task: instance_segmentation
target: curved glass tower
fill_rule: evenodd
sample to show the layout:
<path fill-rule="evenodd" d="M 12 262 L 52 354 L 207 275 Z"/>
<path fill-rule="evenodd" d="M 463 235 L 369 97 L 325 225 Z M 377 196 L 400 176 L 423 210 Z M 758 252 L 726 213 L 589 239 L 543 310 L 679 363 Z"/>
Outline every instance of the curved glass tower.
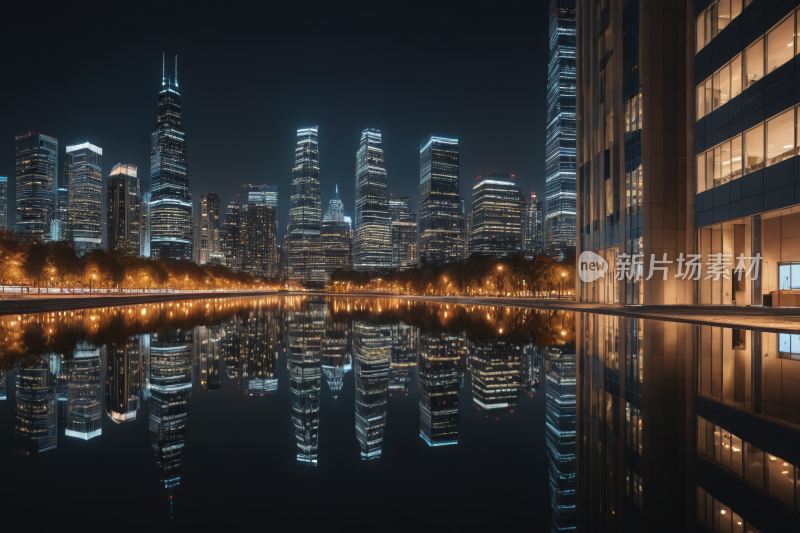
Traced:
<path fill-rule="evenodd" d="M 176 55 L 176 71 L 174 84 L 162 76 L 162 88 L 159 94 L 156 131 L 151 134 L 151 194 L 150 247 L 152 257 L 192 261 L 193 249 L 192 201 L 188 183 L 188 170 L 185 135 L 183 127 L 180 95 L 178 90 Z"/>

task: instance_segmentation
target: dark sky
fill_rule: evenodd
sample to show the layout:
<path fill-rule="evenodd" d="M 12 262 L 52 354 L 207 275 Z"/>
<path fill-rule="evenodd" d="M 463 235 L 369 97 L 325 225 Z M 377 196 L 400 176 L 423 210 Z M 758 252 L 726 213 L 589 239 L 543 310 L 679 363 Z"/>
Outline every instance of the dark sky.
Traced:
<path fill-rule="evenodd" d="M 290 187 L 296 128 L 319 124 L 323 212 L 338 182 L 347 214 L 354 214 L 355 155 L 362 130 L 371 126 L 382 130 L 390 193 L 410 197 L 415 211 L 418 197 L 420 141 L 432 132 L 460 136 L 461 194 L 469 206 L 475 176 L 490 171 L 514 174 L 523 191 L 544 191 L 548 5 L 545 1 L 508 4 L 484 1 L 442 3 L 420 2 L 343 2 L 242 5 L 230 2 L 208 4 L 163 1 L 152 5 L 142 2 L 91 5 L 63 3 L 36 6 L 37 15 L 12 12 L 31 5 L 15 3 L 6 11 L 6 35 L 12 39 L 0 90 L 3 109 L 0 130 L 6 149 L 0 151 L 0 175 L 9 176 L 9 217 L 13 223 L 14 136 L 33 131 L 58 137 L 60 156 L 67 145 L 89 141 L 103 148 L 104 179 L 116 163 L 135 164 L 146 182 L 149 177 L 149 138 L 155 127 L 157 94 L 160 87 L 162 52 L 167 54 L 167 72 L 174 71 L 173 59 L 176 54 L 187 141 L 190 187 L 196 204 L 201 193 L 218 192 L 227 205 L 243 183 L 278 184 L 280 235 L 288 222 Z"/>

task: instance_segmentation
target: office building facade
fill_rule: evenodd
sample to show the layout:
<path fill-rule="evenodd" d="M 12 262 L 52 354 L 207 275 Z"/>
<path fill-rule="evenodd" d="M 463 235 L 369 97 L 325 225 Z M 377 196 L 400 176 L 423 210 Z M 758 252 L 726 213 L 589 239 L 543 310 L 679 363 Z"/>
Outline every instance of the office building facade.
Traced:
<path fill-rule="evenodd" d="M 522 197 L 520 188 L 515 185 L 510 175 L 491 173 L 482 175 L 473 189 L 471 232 L 469 236 L 469 252 L 471 256 L 506 257 L 521 253 L 523 249 L 523 228 Z"/>
<path fill-rule="evenodd" d="M 162 70 L 162 84 L 158 100 L 156 131 L 151 134 L 151 172 L 150 176 L 151 202 L 150 237 L 151 256 L 155 258 L 191 261 L 193 257 L 193 247 L 192 200 L 189 188 L 189 181 L 185 134 L 182 118 L 181 97 L 178 91 L 177 62 L 176 56 L 175 80 L 165 78 Z"/>
<path fill-rule="evenodd" d="M 8 222 L 8 179 L 4 176 L 0 176 L 0 229 L 6 229 L 9 227 Z"/>
<path fill-rule="evenodd" d="M 546 166 L 546 206 L 545 233 L 547 252 L 553 255 L 564 255 L 574 252 L 576 248 L 576 81 L 576 43 L 575 0 L 551 0 L 550 5 L 548 78 L 547 83 Z"/>
<path fill-rule="evenodd" d="M 525 199 L 524 226 L 524 251 L 526 258 L 530 259 L 539 254 L 544 252 L 543 218 L 544 218 L 543 206 L 542 202 L 533 190 L 529 194 Z"/>
<path fill-rule="evenodd" d="M 237 202 L 230 202 L 226 209 L 223 236 L 224 234 L 223 247 L 223 251 L 225 255 L 225 264 L 230 268 L 237 269 L 241 266 L 240 239 L 240 218 L 241 208 Z"/>
<path fill-rule="evenodd" d="M 338 184 L 334 194 L 329 203 L 329 207 L 322 219 L 321 230 L 321 245 L 326 277 L 338 270 L 345 271 L 352 270 L 353 244 L 352 219 L 344 214 L 343 204 L 339 196 Z"/>
<path fill-rule="evenodd" d="M 293 280 L 304 282 L 323 282 L 325 275 L 320 251 L 321 213 L 320 171 L 319 160 L 318 126 L 298 129 L 295 153 L 295 162 L 292 172 L 290 215 L 288 235 L 288 277 Z"/>
<path fill-rule="evenodd" d="M 150 227 L 152 196 L 151 192 L 147 191 L 142 193 L 142 204 L 140 210 L 140 255 L 143 257 L 150 257 Z"/>
<path fill-rule="evenodd" d="M 208 238 L 209 262 L 215 264 L 224 264 L 224 255 L 222 254 L 221 235 L 222 212 L 221 211 L 221 196 L 211 191 L 206 197 L 208 222 Z"/>
<path fill-rule="evenodd" d="M 242 186 L 241 192 L 242 206 L 252 204 L 265 205 L 277 209 L 278 205 L 278 186 L 270 186 L 265 184 L 259 185 L 246 184 Z"/>
<path fill-rule="evenodd" d="M 356 271 L 379 271 L 392 267 L 392 250 L 387 173 L 380 130 L 374 129 L 367 129 L 362 132 L 359 149 L 356 154 L 355 224 L 354 247 L 354 266 Z"/>
<path fill-rule="evenodd" d="M 277 209 L 261 204 L 252 204 L 241 208 L 240 215 L 241 224 L 238 228 L 240 240 L 238 249 L 241 262 L 241 269 L 259 276 L 270 277 L 275 276 L 277 258 L 276 247 L 277 221 Z"/>
<path fill-rule="evenodd" d="M 431 135 L 420 145 L 419 229 L 419 262 L 424 265 L 429 265 L 453 262 L 463 257 L 466 244 L 463 236 L 464 224 L 459 193 L 459 142 L 457 137 L 437 135 Z"/>
<path fill-rule="evenodd" d="M 34 240 L 45 241 L 50 240 L 50 223 L 54 217 L 54 190 L 57 180 L 58 142 L 56 138 L 41 134 L 30 134 L 15 137 L 15 218 L 14 231 L 27 234 Z"/>
<path fill-rule="evenodd" d="M 107 180 L 106 192 L 107 196 L 107 239 L 109 251 L 118 251 L 131 256 L 140 255 L 141 224 L 142 220 L 141 211 L 142 206 L 140 181 L 137 175 L 137 167 L 131 165 L 117 164 L 112 170 Z"/>
<path fill-rule="evenodd" d="M 195 249 L 194 256 L 195 262 L 199 265 L 204 265 L 208 263 L 209 247 L 209 229 L 208 206 L 206 196 L 201 194 L 198 211 L 195 217 L 195 226 L 194 243 Z"/>
<path fill-rule="evenodd" d="M 103 186 L 102 169 L 102 149 L 88 142 L 82 144 L 67 146 L 66 151 L 71 157 L 69 172 L 69 232 L 76 251 L 80 254 L 102 248 L 102 190 Z"/>

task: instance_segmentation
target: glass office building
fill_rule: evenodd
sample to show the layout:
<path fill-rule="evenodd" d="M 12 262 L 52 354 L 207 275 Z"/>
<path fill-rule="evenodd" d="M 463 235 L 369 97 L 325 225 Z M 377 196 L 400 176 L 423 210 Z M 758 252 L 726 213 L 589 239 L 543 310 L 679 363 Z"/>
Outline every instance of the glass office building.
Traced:
<path fill-rule="evenodd" d="M 452 262 L 463 258 L 465 248 L 464 231 L 464 221 L 459 193 L 459 137 L 431 135 L 420 145 L 419 229 L 419 263 L 432 265 Z"/>
<path fill-rule="evenodd" d="M 69 224 L 71 239 L 77 252 L 82 254 L 92 250 L 102 248 L 102 190 L 103 186 L 102 169 L 102 149 L 88 142 L 80 144 L 67 146 L 66 151 L 71 156 L 69 170 Z"/>
<path fill-rule="evenodd" d="M 108 249 L 120 251 L 128 255 L 136 256 L 140 254 L 141 192 L 140 181 L 137 175 L 137 167 L 133 165 L 116 164 L 107 180 L 107 227 Z"/>
<path fill-rule="evenodd" d="M 50 223 L 55 216 L 54 191 L 57 179 L 58 143 L 56 138 L 36 133 L 15 137 L 15 232 L 30 234 L 34 240 L 45 241 L 50 240 Z"/>
<path fill-rule="evenodd" d="M 546 163 L 546 192 L 545 245 L 549 254 L 558 255 L 575 252 L 576 240 L 576 47 L 575 0 L 552 0 L 550 4 L 549 51 L 547 90 Z"/>
<path fill-rule="evenodd" d="M 290 215 L 288 234 L 288 279 L 304 282 L 324 282 L 325 276 L 320 250 L 321 214 L 320 168 L 319 163 L 318 126 L 298 129 L 295 153 L 295 162 L 292 172 Z"/>
<path fill-rule="evenodd" d="M 524 251 L 527 258 L 530 259 L 534 256 L 544 252 L 543 223 L 544 214 L 542 201 L 538 197 L 533 189 L 525 200 L 524 226 Z"/>
<path fill-rule="evenodd" d="M 354 266 L 356 271 L 378 271 L 392 267 L 392 241 L 389 211 L 389 200 L 387 174 L 380 130 L 374 129 L 367 129 L 362 132 L 359 149 L 356 154 L 356 167 L 354 259 Z"/>
<path fill-rule="evenodd" d="M 184 260 L 191 261 L 193 257 L 193 243 L 192 202 L 189 183 L 185 133 L 182 119 L 181 98 L 178 88 L 176 56 L 175 80 L 165 79 L 162 72 L 162 86 L 159 93 L 156 131 L 151 134 L 151 167 L 150 182 L 151 194 L 150 243 L 151 256 L 155 258 Z"/>
<path fill-rule="evenodd" d="M 322 219 L 321 232 L 321 244 L 326 276 L 337 270 L 352 270 L 352 250 L 353 246 L 352 231 L 352 221 L 351 217 L 344 215 L 343 204 L 339 196 L 338 185 L 330 201 L 328 209 Z"/>
<path fill-rule="evenodd" d="M 386 420 L 388 403 L 388 388 L 390 361 L 392 346 L 392 326 L 388 324 L 374 324 L 358 321 L 353 321 L 353 335 L 355 382 L 355 420 L 356 436 L 360 446 L 362 460 L 372 460 L 381 457 Z"/>
<path fill-rule="evenodd" d="M 503 174 L 488 173 L 480 177 L 477 184 L 473 187 L 471 232 L 469 236 L 469 253 L 473 256 L 487 256 L 494 257 L 510 256 L 523 252 L 523 221 L 521 189 L 514 184 L 512 176 Z"/>
<path fill-rule="evenodd" d="M 243 206 L 252 204 L 265 205 L 277 209 L 278 205 L 278 186 L 270 186 L 265 184 L 259 185 L 246 184 L 242 186 L 241 197 Z"/>
<path fill-rule="evenodd" d="M 8 210 L 7 206 L 8 198 L 8 181 L 6 176 L 0 176 L 0 229 L 4 229 L 8 228 Z"/>

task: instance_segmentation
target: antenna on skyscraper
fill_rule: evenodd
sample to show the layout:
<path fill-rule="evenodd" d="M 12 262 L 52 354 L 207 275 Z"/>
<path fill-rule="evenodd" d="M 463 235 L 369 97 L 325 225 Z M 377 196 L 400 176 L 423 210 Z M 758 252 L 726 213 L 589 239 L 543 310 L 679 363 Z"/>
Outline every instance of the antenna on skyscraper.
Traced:
<path fill-rule="evenodd" d="M 166 54 L 162 53 L 162 87 L 164 86 L 165 82 L 165 55 Z"/>
<path fill-rule="evenodd" d="M 177 54 L 175 57 L 175 84 L 176 88 L 178 87 L 177 68 Z"/>

